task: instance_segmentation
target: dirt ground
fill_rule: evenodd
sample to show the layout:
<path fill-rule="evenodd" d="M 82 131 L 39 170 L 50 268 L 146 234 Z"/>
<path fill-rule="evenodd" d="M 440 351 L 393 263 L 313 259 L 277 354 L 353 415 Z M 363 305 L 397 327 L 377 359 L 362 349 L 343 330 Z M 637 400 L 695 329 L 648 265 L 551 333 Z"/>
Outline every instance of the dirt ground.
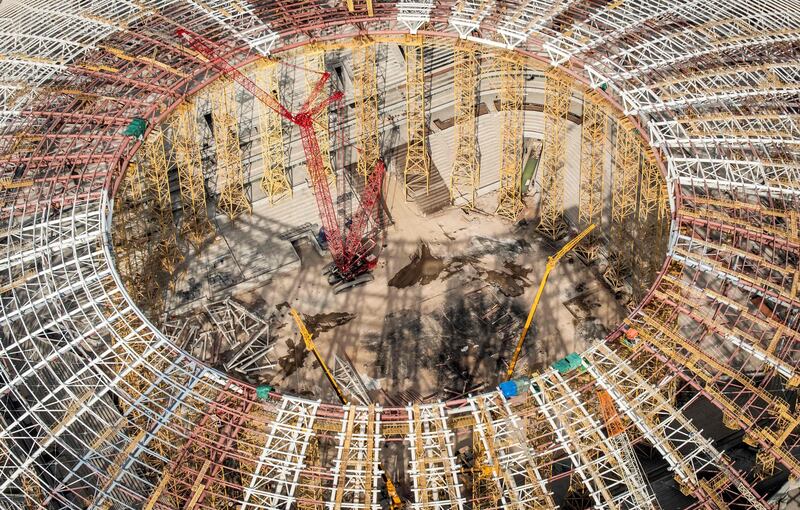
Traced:
<path fill-rule="evenodd" d="M 502 378 L 540 280 L 547 258 L 559 248 L 539 235 L 532 220 L 513 225 L 492 215 L 495 195 L 482 196 L 475 211 L 448 208 L 424 219 L 396 193 L 395 181 L 390 181 L 387 203 L 393 224 L 386 229 L 374 282 L 335 296 L 320 272 L 327 261 L 306 242 L 295 244 L 301 259 L 300 269 L 274 273 L 269 284 L 235 298 L 266 317 L 272 315 L 276 345 L 271 357 L 278 360 L 274 370 L 251 377 L 250 382 L 271 384 L 282 391 L 331 401 L 336 397 L 311 353 L 306 352 L 289 312 L 289 305 L 301 312 L 322 356 L 333 367 L 333 355 L 350 360 L 375 402 L 403 405 L 409 401 L 452 398 L 496 385 Z M 567 255 L 551 274 L 527 339 L 518 373 L 536 370 L 572 352 L 580 351 L 593 339 L 601 337 L 624 317 L 624 309 L 579 259 Z"/>

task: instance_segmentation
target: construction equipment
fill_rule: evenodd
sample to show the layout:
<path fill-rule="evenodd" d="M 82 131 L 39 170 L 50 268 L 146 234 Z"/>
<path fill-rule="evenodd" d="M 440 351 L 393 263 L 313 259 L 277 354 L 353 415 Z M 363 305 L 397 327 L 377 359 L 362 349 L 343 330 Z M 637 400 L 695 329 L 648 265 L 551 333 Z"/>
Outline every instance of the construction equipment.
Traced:
<path fill-rule="evenodd" d="M 313 353 L 337 395 L 343 405 L 349 405 L 350 402 L 325 362 L 322 358 L 312 338 L 312 334 L 308 330 L 299 314 L 294 308 L 290 308 L 291 313 L 303 339 L 307 350 Z M 386 487 L 386 491 L 390 500 L 390 510 L 400 510 L 405 507 L 403 501 L 400 497 L 393 482 L 386 474 L 381 464 L 379 464 L 381 475 Z"/>
<path fill-rule="evenodd" d="M 299 314 L 294 308 L 290 308 L 290 311 L 293 317 L 303 339 L 307 350 L 313 353 L 340 400 L 344 405 L 348 405 L 349 401 L 339 385 L 325 362 L 322 358 L 313 341 L 312 335 L 308 330 L 301 318 Z"/>
<path fill-rule="evenodd" d="M 613 401 L 609 394 L 604 390 L 598 390 L 597 393 L 600 406 L 607 428 L 607 433 L 610 438 L 618 435 L 624 433 L 625 428 L 620 419 Z"/>
<path fill-rule="evenodd" d="M 375 247 L 374 238 L 362 239 L 379 197 L 385 172 L 385 164 L 379 159 L 366 183 L 359 209 L 353 218 L 345 241 L 342 235 L 336 216 L 314 122 L 317 115 L 344 97 L 342 91 L 335 91 L 323 99 L 321 95 L 331 73 L 324 71 L 304 102 L 296 113 L 292 113 L 272 95 L 262 89 L 244 74 L 224 59 L 225 48 L 181 27 L 175 33 L 181 38 L 224 76 L 229 76 L 264 104 L 286 119 L 299 127 L 309 174 L 323 226 L 324 236 L 333 259 L 333 265 L 329 267 L 329 282 L 337 293 L 373 279 L 370 273 L 377 263 L 377 258 L 370 251 Z"/>
<path fill-rule="evenodd" d="M 564 246 L 554 255 L 548 258 L 543 276 L 527 318 L 506 373 L 507 379 L 511 379 L 522 349 L 523 344 L 535 313 L 548 277 L 550 273 L 562 257 L 570 251 L 597 226 L 593 223 Z"/>
<path fill-rule="evenodd" d="M 389 506 L 390 510 L 400 510 L 405 507 L 403 501 L 400 497 L 392 480 L 387 476 L 382 464 L 378 464 L 381 470 L 381 477 L 384 482 L 386 487 L 386 491 L 390 499 L 390 504 Z"/>

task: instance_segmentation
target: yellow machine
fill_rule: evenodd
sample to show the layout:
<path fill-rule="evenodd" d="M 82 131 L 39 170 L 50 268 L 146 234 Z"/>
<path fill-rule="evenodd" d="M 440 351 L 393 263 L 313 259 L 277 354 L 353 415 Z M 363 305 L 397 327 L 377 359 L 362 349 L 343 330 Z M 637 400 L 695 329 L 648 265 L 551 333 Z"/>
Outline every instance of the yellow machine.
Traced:
<path fill-rule="evenodd" d="M 290 311 L 305 343 L 306 349 L 313 353 L 338 396 L 343 405 L 348 405 L 349 401 L 321 356 L 312 339 L 312 335 L 308 330 L 301 318 L 299 314 L 294 308 L 290 308 Z M 386 486 L 387 492 L 391 500 L 390 507 L 391 510 L 400 510 L 404 508 L 404 504 L 398 493 L 394 484 L 390 478 L 386 475 L 381 464 L 382 478 Z"/>
<path fill-rule="evenodd" d="M 307 329 L 298 312 L 294 308 L 290 308 L 291 313 L 303 338 L 307 350 L 313 353 L 322 368 L 340 400 L 343 404 L 347 405 L 349 401 L 336 381 L 332 373 L 318 351 L 312 339 L 312 335 Z"/>
<path fill-rule="evenodd" d="M 386 486 L 386 489 L 391 501 L 390 506 L 390 510 L 400 510 L 404 508 L 404 504 L 397 491 L 394 484 L 388 476 L 386 475 L 382 465 L 380 465 L 382 472 L 382 478 Z"/>
<path fill-rule="evenodd" d="M 542 279 L 526 321 L 521 333 L 516 347 L 507 371 L 507 379 L 511 379 L 520 355 L 522 347 L 545 286 L 548 277 L 550 273 L 562 257 L 571 250 L 593 230 L 597 225 L 592 224 L 577 236 L 571 240 L 554 255 L 548 258 Z"/>

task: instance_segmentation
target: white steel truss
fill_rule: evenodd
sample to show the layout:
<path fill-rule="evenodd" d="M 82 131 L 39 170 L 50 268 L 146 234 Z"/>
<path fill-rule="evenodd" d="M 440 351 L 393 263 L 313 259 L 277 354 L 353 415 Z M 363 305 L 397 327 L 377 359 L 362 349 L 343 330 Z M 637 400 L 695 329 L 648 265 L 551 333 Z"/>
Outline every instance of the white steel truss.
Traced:
<path fill-rule="evenodd" d="M 500 23 L 498 30 L 508 48 L 513 49 L 524 43 L 533 34 L 539 31 L 559 15 L 575 4 L 577 0 L 528 0 L 511 13 L 506 15 Z"/>
<path fill-rule="evenodd" d="M 337 454 L 332 466 L 333 478 L 330 497 L 326 507 L 331 510 L 348 509 L 367 509 L 380 510 L 378 481 L 383 473 L 380 463 L 381 423 L 381 408 L 374 406 L 365 407 L 348 405 L 344 407 L 345 416 L 341 423 L 341 428 L 337 436 Z"/>
<path fill-rule="evenodd" d="M 603 76 L 600 81 L 618 83 L 650 74 L 658 76 L 654 71 L 719 52 L 742 52 L 751 47 L 777 43 L 800 41 L 800 34 L 796 29 L 798 19 L 795 13 L 790 14 L 779 8 L 761 10 L 739 13 L 739 17 L 727 18 L 716 13 L 717 20 L 699 26 L 697 30 L 680 30 L 664 35 L 651 38 L 633 46 L 624 46 L 592 64 L 593 72 Z M 735 5 L 717 4 L 715 8 L 723 12 L 738 9 Z"/>
<path fill-rule="evenodd" d="M 219 23 L 225 30 L 247 44 L 252 49 L 263 56 L 267 56 L 279 38 L 279 34 L 275 32 L 255 14 L 253 9 L 246 0 L 206 0 L 202 1 L 188 0 L 191 4 Z"/>
<path fill-rule="evenodd" d="M 558 34 L 543 45 L 554 65 L 562 64 L 574 56 L 581 54 L 624 35 L 625 33 L 650 20 L 670 14 L 684 16 L 689 19 L 697 19 L 704 15 L 707 20 L 711 15 L 710 8 L 703 9 L 698 6 L 705 3 L 696 0 L 687 2 L 676 3 L 665 0 L 658 0 L 644 5 L 625 2 L 612 2 L 597 10 L 580 22 L 573 24 L 567 32 Z"/>
<path fill-rule="evenodd" d="M 765 161 L 752 161 L 706 158 L 673 157 L 669 159 L 668 170 L 668 178 L 681 184 L 691 186 L 695 185 L 722 188 L 739 188 L 760 191 L 774 191 L 793 194 L 800 194 L 798 190 L 792 187 L 791 183 L 800 182 L 800 165 L 788 163 L 776 163 Z"/>
<path fill-rule="evenodd" d="M 458 477 L 460 467 L 456 464 L 454 435 L 448 426 L 445 408 L 442 403 L 421 405 L 417 404 L 405 408 L 408 413 L 408 433 L 406 440 L 410 455 L 410 475 L 412 482 L 412 491 L 414 495 L 413 510 L 433 509 L 438 510 L 463 510 L 465 500 L 462 496 L 463 489 Z"/>
<path fill-rule="evenodd" d="M 554 371 L 549 377 L 543 376 L 537 377 L 530 390 L 556 432 L 556 436 L 573 463 L 578 474 L 598 508 L 612 508 L 631 509 L 654 508 L 655 498 L 647 485 L 641 483 L 643 476 L 638 470 L 637 464 L 627 457 L 625 451 L 617 449 L 617 444 L 608 440 L 600 424 L 582 401 L 580 394 L 570 387 L 560 373 Z"/>
<path fill-rule="evenodd" d="M 533 507 L 554 508 L 554 503 L 537 466 L 534 457 L 522 426 L 522 420 L 512 412 L 502 393 L 496 391 L 480 396 L 470 397 L 467 402 L 475 421 L 474 429 L 480 438 L 485 454 L 485 459 L 476 459 L 475 462 L 490 469 L 504 508 L 511 508 L 520 510 Z"/>
<path fill-rule="evenodd" d="M 356 401 L 361 405 L 368 406 L 372 401 L 369 396 L 367 388 L 356 370 L 351 363 L 347 359 L 343 359 L 334 354 L 333 374 L 336 381 L 345 389 L 352 399 Z"/>
<path fill-rule="evenodd" d="M 436 0 L 400 0 L 397 4 L 398 13 L 397 20 L 407 28 L 411 34 L 416 34 L 420 27 L 421 27 L 430 20 L 430 15 Z"/>
<path fill-rule="evenodd" d="M 453 5 L 449 21 L 450 25 L 456 30 L 462 39 L 467 38 L 471 33 L 479 28 L 484 19 L 491 11 L 495 4 L 495 0 L 459 0 Z"/>
<path fill-rule="evenodd" d="M 752 144 L 777 145 L 800 145 L 800 127 L 794 119 L 786 114 L 769 118 L 747 118 L 737 119 L 733 115 L 729 118 L 718 117 L 700 122 L 692 119 L 651 122 L 649 126 L 651 140 L 654 145 L 660 145 L 672 148 L 678 148 L 690 145 L 700 147 L 713 147 L 720 145 L 735 147 L 746 147 Z"/>
<path fill-rule="evenodd" d="M 698 474 L 704 471 L 721 471 L 754 508 L 764 509 L 758 496 L 752 493 L 752 489 L 743 482 L 741 476 L 723 456 L 679 410 L 672 406 L 656 387 L 648 382 L 604 343 L 599 343 L 596 350 L 587 353 L 587 370 L 594 378 L 597 384 L 609 393 L 617 406 L 631 421 L 670 465 L 678 482 L 693 491 L 708 489 L 699 483 Z"/>
<path fill-rule="evenodd" d="M 209 303 L 205 305 L 206 312 L 216 327 L 218 332 L 223 335 L 233 349 L 246 340 L 262 332 L 268 322 L 250 311 L 246 307 L 234 300 L 228 298 L 221 301 Z"/>
<path fill-rule="evenodd" d="M 313 433 L 312 429 L 319 403 L 288 397 L 284 397 L 279 404 L 274 418 L 267 427 L 267 436 L 251 479 L 247 481 L 242 504 L 242 510 L 254 508 L 284 508 L 288 510 L 296 499 L 295 493 L 310 439 Z"/>

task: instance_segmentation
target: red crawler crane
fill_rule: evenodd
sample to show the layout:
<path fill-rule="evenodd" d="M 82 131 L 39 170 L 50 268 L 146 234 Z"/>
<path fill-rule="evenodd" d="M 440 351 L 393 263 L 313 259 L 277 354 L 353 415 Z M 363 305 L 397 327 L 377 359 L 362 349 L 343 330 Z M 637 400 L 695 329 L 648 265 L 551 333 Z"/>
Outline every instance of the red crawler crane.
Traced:
<path fill-rule="evenodd" d="M 343 97 L 342 91 L 336 91 L 324 99 L 318 100 L 331 74 L 324 72 L 298 111 L 293 114 L 274 97 L 262 89 L 223 57 L 224 49 L 204 38 L 181 27 L 175 32 L 194 50 L 208 59 L 210 64 L 223 74 L 232 78 L 269 108 L 299 127 L 308 169 L 327 243 L 333 259 L 333 265 L 328 280 L 333 285 L 338 285 L 333 292 L 338 292 L 372 279 L 370 272 L 376 265 L 378 259 L 370 253 L 375 244 L 373 239 L 363 240 L 364 231 L 379 199 L 385 168 L 383 161 L 379 161 L 369 178 L 361 198 L 361 205 L 354 216 L 346 240 L 342 236 L 336 216 L 314 124 L 315 116 Z"/>

